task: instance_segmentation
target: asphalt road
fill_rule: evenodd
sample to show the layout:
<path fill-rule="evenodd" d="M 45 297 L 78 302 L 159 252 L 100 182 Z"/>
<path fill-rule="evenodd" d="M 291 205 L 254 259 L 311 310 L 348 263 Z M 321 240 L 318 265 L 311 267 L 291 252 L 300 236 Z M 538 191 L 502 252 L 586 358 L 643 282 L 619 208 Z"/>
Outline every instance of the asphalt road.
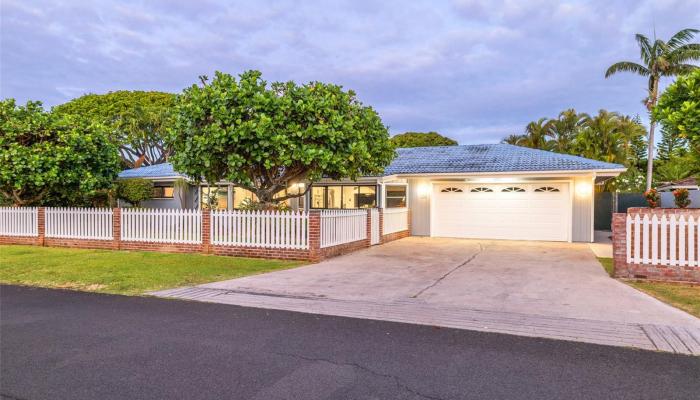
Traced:
<path fill-rule="evenodd" d="M 549 399 L 697 399 L 700 392 L 700 358 L 586 344 L 384 322 L 152 298 L 111 296 L 75 292 L 0 286 L 0 392 L 5 399 L 261 399 Z"/>

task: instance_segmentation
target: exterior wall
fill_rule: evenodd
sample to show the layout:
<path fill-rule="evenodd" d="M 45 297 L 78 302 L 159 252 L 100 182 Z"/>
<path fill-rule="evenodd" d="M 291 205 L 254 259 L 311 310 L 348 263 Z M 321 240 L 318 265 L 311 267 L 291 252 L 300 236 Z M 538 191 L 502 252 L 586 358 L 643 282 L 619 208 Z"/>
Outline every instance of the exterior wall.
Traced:
<path fill-rule="evenodd" d="M 594 218 L 593 206 L 594 198 L 592 177 L 575 177 L 573 180 L 571 190 L 573 198 L 572 219 L 572 236 L 571 238 L 573 242 L 593 242 L 593 216 Z M 590 185 L 591 189 L 590 193 L 586 194 L 577 189 L 580 185 Z"/>
<path fill-rule="evenodd" d="M 146 208 L 180 209 L 184 208 L 189 209 L 197 208 L 195 202 L 195 192 L 198 187 L 188 184 L 186 188 L 174 187 L 174 194 L 173 198 L 161 199 L 151 199 L 142 202 L 141 207 Z M 179 195 L 181 190 L 184 190 L 184 199 L 185 207 L 182 207 Z"/>
<path fill-rule="evenodd" d="M 613 216 L 613 255 L 614 273 L 615 277 L 631 279 L 645 279 L 671 281 L 678 281 L 700 283 L 700 267 L 682 266 L 671 266 L 655 264 L 641 264 L 627 263 L 626 244 L 626 221 L 627 213 L 615 213 Z M 630 208 L 627 212 L 631 214 L 650 215 L 677 214 L 692 215 L 695 219 L 700 218 L 700 210 L 698 209 Z M 696 247 L 698 244 L 698 238 L 696 233 L 695 240 Z"/>
<path fill-rule="evenodd" d="M 411 228 L 410 235 L 415 236 L 430 236 L 430 199 L 432 190 L 431 179 L 427 178 L 412 178 L 408 180 L 408 205 L 410 212 L 410 217 L 409 221 Z M 427 193 L 421 193 L 421 190 L 425 190 Z"/>

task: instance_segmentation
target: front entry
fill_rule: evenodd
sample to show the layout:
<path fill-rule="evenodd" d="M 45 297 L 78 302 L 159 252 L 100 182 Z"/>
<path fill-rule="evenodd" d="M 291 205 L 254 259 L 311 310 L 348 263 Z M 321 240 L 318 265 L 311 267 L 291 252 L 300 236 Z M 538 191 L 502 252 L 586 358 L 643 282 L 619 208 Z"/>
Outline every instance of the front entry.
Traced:
<path fill-rule="evenodd" d="M 431 236 L 446 237 L 519 240 L 568 241 L 571 223 L 569 187 L 569 183 L 523 183 L 473 184 L 455 183 L 434 185 L 432 211 Z"/>

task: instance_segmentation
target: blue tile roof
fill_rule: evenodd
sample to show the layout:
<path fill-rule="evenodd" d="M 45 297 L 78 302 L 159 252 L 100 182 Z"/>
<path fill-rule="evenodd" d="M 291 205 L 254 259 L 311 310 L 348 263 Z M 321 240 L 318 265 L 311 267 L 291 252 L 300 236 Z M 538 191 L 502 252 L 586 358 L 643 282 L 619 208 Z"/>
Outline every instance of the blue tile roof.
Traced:
<path fill-rule="evenodd" d="M 397 149 L 398 156 L 394 160 L 385 170 L 384 175 L 434 173 L 474 173 L 497 172 L 559 171 L 625 169 L 622 165 L 602 162 L 581 157 L 528 148 L 506 144 L 486 144 L 482 145 L 471 145 L 405 148 Z"/>
<path fill-rule="evenodd" d="M 162 163 L 149 166 L 125 170 L 118 174 L 119 178 L 150 178 L 171 177 L 176 178 L 185 176 L 176 172 L 175 172 L 171 163 Z"/>
<path fill-rule="evenodd" d="M 602 162 L 581 157 L 528 148 L 506 144 L 487 144 L 483 145 L 472 145 L 406 148 L 397 149 L 397 156 L 385 170 L 383 175 L 435 173 L 470 173 L 548 171 L 606 170 L 615 169 L 625 169 L 622 165 Z M 174 171 L 171 163 L 164 163 L 155 165 L 122 171 L 118 176 L 121 178 L 185 177 Z"/>

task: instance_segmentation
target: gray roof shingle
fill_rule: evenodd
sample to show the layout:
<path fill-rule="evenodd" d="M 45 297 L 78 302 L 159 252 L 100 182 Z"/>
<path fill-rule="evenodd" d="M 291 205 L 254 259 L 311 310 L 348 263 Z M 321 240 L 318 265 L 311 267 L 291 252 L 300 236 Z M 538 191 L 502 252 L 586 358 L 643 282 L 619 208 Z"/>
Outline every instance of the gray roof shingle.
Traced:
<path fill-rule="evenodd" d="M 385 170 L 384 175 L 434 173 L 469 173 L 502 172 L 555 171 L 625 169 L 622 165 L 602 162 L 581 157 L 528 148 L 506 144 L 485 144 L 483 145 L 470 145 L 408 148 L 397 149 L 398 156 L 394 160 Z"/>
<path fill-rule="evenodd" d="M 397 156 L 385 170 L 383 175 L 412 174 L 514 172 L 600 170 L 622 170 L 626 167 L 619 164 L 607 163 L 576 156 L 568 155 L 505 144 L 485 144 L 483 145 L 471 145 L 405 148 L 397 149 Z M 155 165 L 122 171 L 118 176 L 121 178 L 185 177 L 174 171 L 171 163 L 164 163 Z"/>

